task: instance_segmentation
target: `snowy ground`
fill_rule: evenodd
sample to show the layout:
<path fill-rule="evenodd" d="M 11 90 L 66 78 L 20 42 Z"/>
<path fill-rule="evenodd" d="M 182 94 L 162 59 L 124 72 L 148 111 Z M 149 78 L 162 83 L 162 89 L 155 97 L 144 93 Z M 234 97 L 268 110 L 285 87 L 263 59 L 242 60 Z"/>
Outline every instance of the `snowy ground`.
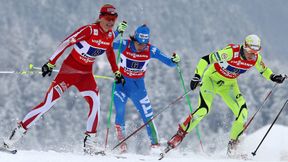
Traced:
<path fill-rule="evenodd" d="M 267 161 L 271 162 L 284 161 L 288 161 L 288 127 L 283 126 L 279 125 L 275 125 L 270 132 L 266 138 L 262 145 L 257 152 L 256 156 L 252 157 L 251 153 L 255 150 L 267 130 L 268 130 L 269 126 L 263 127 L 263 128 L 248 136 L 246 136 L 242 143 L 241 148 L 242 152 L 249 153 L 250 160 L 244 160 L 228 159 L 225 155 L 225 150 L 220 151 L 216 154 L 211 155 L 203 154 L 196 154 L 192 152 L 185 152 L 180 153 L 176 150 L 171 151 L 162 161 L 165 162 L 173 162 L 177 161 L 182 162 L 237 162 L 246 161 L 244 162 L 254 161 Z M 32 151 L 19 150 L 17 154 L 13 155 L 4 153 L 0 153 L 0 162 L 36 162 L 40 161 L 43 162 L 93 162 L 97 161 L 106 162 L 142 162 L 144 161 L 155 162 L 159 161 L 157 156 L 129 154 L 119 155 L 97 156 L 85 156 L 79 153 L 62 153 L 53 151 L 43 152 L 34 150 Z"/>

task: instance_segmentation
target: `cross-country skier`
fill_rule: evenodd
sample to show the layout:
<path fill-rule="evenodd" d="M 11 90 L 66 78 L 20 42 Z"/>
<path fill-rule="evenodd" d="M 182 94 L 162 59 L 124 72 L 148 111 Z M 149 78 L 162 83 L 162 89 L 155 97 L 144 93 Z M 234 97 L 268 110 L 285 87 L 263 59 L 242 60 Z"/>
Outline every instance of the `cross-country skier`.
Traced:
<path fill-rule="evenodd" d="M 233 122 L 230 134 L 230 140 L 228 144 L 228 149 L 227 153 L 230 157 L 236 154 L 236 147 L 239 142 L 239 136 L 243 133 L 244 125 L 247 119 L 248 113 L 246 102 L 239 89 L 237 81 L 237 77 L 245 72 L 254 66 L 260 73 L 263 76 L 267 79 L 277 83 L 281 83 L 284 81 L 285 77 L 279 74 L 274 74 L 264 63 L 260 54 L 261 46 L 260 38 L 256 35 L 248 35 L 245 39 L 244 45 L 234 44 L 230 44 L 226 47 L 216 52 L 214 52 L 201 58 L 196 68 L 194 76 L 191 81 L 190 86 L 192 90 L 195 90 L 198 85 L 200 85 L 199 100 L 198 108 L 193 113 L 189 115 L 183 123 L 179 125 L 179 128 L 177 132 L 168 142 L 168 147 L 173 148 L 180 144 L 187 133 L 192 131 L 192 130 L 208 113 L 210 111 L 211 105 L 215 95 L 219 94 L 231 110 L 235 117 L 235 121 Z M 210 65 L 205 72 L 205 70 L 208 65 Z"/>
<path fill-rule="evenodd" d="M 180 55 L 175 54 L 170 58 L 163 53 L 155 46 L 149 43 L 150 35 L 150 31 L 147 25 L 140 25 L 135 31 L 134 35 L 129 37 L 130 39 L 123 40 L 121 48 L 121 54 L 120 56 L 121 60 L 119 69 L 121 73 L 125 79 L 125 85 L 120 84 L 116 84 L 114 95 L 114 102 L 116 110 L 116 115 L 115 124 L 117 136 L 118 140 L 120 141 L 125 138 L 125 108 L 128 98 L 132 100 L 137 110 L 140 114 L 143 122 L 147 122 L 149 120 L 153 117 L 153 110 L 149 99 L 147 93 L 145 86 L 144 79 L 145 73 L 150 59 L 156 59 L 167 65 L 171 67 L 175 67 L 180 60 Z M 155 148 L 159 146 L 158 135 L 156 127 L 153 121 L 148 124 L 146 128 L 148 134 L 151 141 L 151 148 Z M 127 152 L 127 146 L 124 142 L 120 147 L 120 152 Z M 113 44 L 114 49 L 118 49 L 120 45 L 119 41 Z"/>
<path fill-rule="evenodd" d="M 99 118 L 100 105 L 99 92 L 96 82 L 93 76 L 92 66 L 95 61 L 97 56 L 101 55 L 106 52 L 107 58 L 115 75 L 115 79 L 118 81 L 123 81 L 123 78 L 117 67 L 115 56 L 112 45 L 115 36 L 126 29 L 127 24 L 123 22 L 119 24 L 115 34 L 112 29 L 118 16 L 117 12 L 114 6 L 107 4 L 101 7 L 99 17 L 95 23 L 81 27 L 65 39 L 58 47 L 47 63 L 42 66 L 42 74 L 44 78 L 46 75 L 50 76 L 58 59 L 68 47 L 73 46 L 73 48 L 68 57 L 64 60 L 59 72 L 47 92 L 44 100 L 30 111 L 13 131 L 8 139 L 4 139 L 4 141 L 0 146 L 9 149 L 22 137 L 26 134 L 27 130 L 45 113 L 59 100 L 62 95 L 69 87 L 74 86 L 79 90 L 81 94 L 89 104 L 90 108 L 84 140 L 84 151 L 91 154 L 95 151 L 97 151 L 95 147 L 96 141 L 96 135 Z"/>

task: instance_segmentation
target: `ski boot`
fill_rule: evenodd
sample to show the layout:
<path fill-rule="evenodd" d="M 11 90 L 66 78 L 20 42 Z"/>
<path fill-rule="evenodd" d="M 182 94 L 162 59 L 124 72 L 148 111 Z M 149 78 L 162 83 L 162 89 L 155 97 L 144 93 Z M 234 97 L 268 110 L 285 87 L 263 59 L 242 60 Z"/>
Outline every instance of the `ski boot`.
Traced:
<path fill-rule="evenodd" d="M 95 133 L 87 133 L 86 131 L 84 139 L 84 148 L 83 150 L 85 154 L 94 155 L 105 155 L 105 152 L 103 151 L 99 151 L 96 146 L 97 144 L 97 134 Z"/>
<path fill-rule="evenodd" d="M 180 125 L 177 132 L 167 143 L 169 147 L 170 146 L 172 149 L 176 147 L 181 143 L 185 136 L 186 136 L 187 132 L 183 130 L 183 129 Z"/>
<path fill-rule="evenodd" d="M 183 130 L 183 129 L 179 124 L 179 127 L 177 133 L 167 142 L 168 146 L 164 149 L 164 152 L 160 153 L 160 158 L 157 160 L 160 160 L 164 158 L 165 154 L 166 154 L 171 150 L 178 146 L 182 141 L 187 133 L 187 132 Z"/>
<path fill-rule="evenodd" d="M 162 151 L 161 150 L 161 146 L 158 142 L 158 144 L 151 144 L 150 149 L 150 155 L 157 155 L 158 156 Z"/>
<path fill-rule="evenodd" d="M 116 124 L 115 126 L 117 138 L 119 142 L 123 140 L 125 137 L 125 126 L 121 126 Z M 124 142 L 119 146 L 120 150 L 120 154 L 127 153 L 128 147 L 126 143 Z"/>
<path fill-rule="evenodd" d="M 23 128 L 21 124 L 19 124 L 12 132 L 9 138 L 4 140 L 4 143 L 5 147 L 10 148 L 16 144 L 26 133 L 26 129 Z"/>
<path fill-rule="evenodd" d="M 239 139 L 235 140 L 232 140 L 232 139 L 228 142 L 227 155 L 228 157 L 234 159 L 249 160 L 251 159 L 250 154 L 248 154 L 244 152 L 243 151 L 239 146 L 240 146 L 240 141 Z"/>
<path fill-rule="evenodd" d="M 120 154 L 127 153 L 128 147 L 126 143 L 124 142 L 119 146 L 120 150 Z"/>
<path fill-rule="evenodd" d="M 227 155 L 229 158 L 235 158 L 237 154 L 237 147 L 239 144 L 239 140 L 232 140 L 232 139 L 228 142 Z"/>
<path fill-rule="evenodd" d="M 17 152 L 17 150 L 11 148 L 26 134 L 27 130 L 23 128 L 21 124 L 19 124 L 12 132 L 9 138 L 8 139 L 4 139 L 1 144 L 0 146 L 0 150 L 5 152 L 9 152 L 13 154 Z"/>

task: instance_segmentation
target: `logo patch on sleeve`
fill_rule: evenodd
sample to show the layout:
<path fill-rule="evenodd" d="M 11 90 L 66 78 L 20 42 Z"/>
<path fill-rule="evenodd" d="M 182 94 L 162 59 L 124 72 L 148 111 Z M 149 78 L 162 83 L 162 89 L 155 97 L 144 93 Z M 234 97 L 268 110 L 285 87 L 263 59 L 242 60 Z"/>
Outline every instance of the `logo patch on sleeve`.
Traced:
<path fill-rule="evenodd" d="M 153 47 L 151 50 L 153 54 L 155 54 L 157 49 L 155 48 L 157 47 Z"/>
<path fill-rule="evenodd" d="M 94 35 L 98 36 L 98 29 L 94 29 L 93 32 Z"/>
<path fill-rule="evenodd" d="M 229 56 L 225 53 L 224 53 L 221 55 L 222 59 L 226 60 L 228 57 Z"/>
<path fill-rule="evenodd" d="M 262 60 L 260 63 L 260 64 L 263 69 L 267 68 L 266 67 L 266 66 Z"/>

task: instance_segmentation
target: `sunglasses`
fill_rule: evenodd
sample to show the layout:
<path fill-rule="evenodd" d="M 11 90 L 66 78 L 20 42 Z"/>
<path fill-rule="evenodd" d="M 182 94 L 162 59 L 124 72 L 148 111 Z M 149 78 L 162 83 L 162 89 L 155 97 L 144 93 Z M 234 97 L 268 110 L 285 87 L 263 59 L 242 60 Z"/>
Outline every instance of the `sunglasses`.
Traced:
<path fill-rule="evenodd" d="M 145 46 L 149 44 L 146 43 L 140 43 L 136 40 L 135 39 L 136 44 L 140 46 Z"/>
<path fill-rule="evenodd" d="M 256 53 L 260 51 L 261 50 L 261 46 L 254 45 L 250 45 L 250 46 L 246 44 L 245 45 L 245 50 L 246 48 L 247 52 L 252 53 Z"/>
<path fill-rule="evenodd" d="M 117 13 L 113 14 L 106 13 L 102 13 L 101 12 L 100 17 L 103 17 L 105 20 L 110 21 L 115 21 L 117 19 L 118 15 Z"/>

